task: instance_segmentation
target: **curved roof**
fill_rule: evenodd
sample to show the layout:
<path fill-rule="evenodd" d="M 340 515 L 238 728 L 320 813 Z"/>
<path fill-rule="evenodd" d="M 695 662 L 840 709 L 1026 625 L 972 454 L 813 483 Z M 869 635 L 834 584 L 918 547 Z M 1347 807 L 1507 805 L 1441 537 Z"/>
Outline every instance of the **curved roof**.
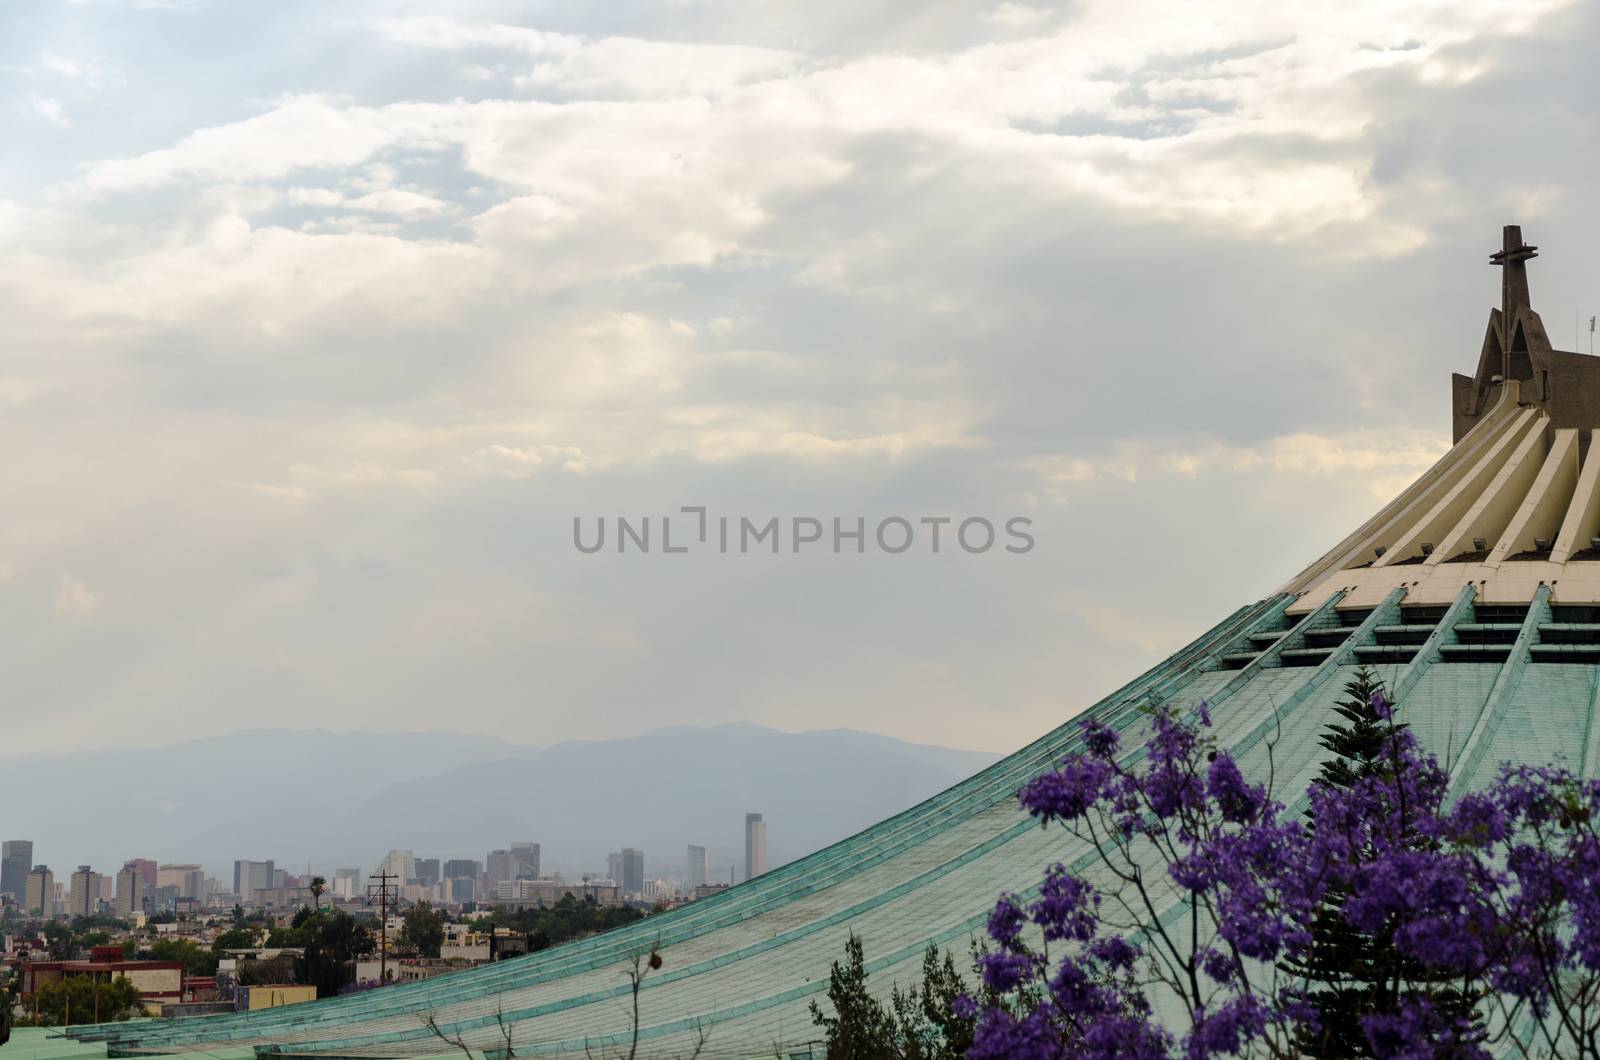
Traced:
<path fill-rule="evenodd" d="M 1477 378 L 1457 377 L 1458 444 L 1420 480 L 1273 596 L 1238 609 L 1186 647 L 1089 709 L 1137 745 L 1144 709 L 1156 701 L 1209 701 L 1217 738 L 1261 777 L 1271 771 L 1286 802 L 1304 791 L 1321 762 L 1318 739 L 1345 682 L 1360 665 L 1371 666 L 1387 682 L 1418 737 L 1448 760 L 1457 786 L 1479 784 L 1501 760 L 1549 761 L 1560 755 L 1593 775 L 1600 766 L 1600 727 L 1595 724 L 1600 667 L 1600 518 L 1600 465 L 1587 444 L 1588 365 L 1545 383 L 1557 359 L 1516 348 L 1531 331 L 1525 277 L 1507 282 L 1507 306 L 1494 314 Z M 1094 857 L 1061 832 L 1035 827 L 1016 805 L 1017 788 L 1080 745 L 1076 718 L 966 781 L 866 831 L 728 891 L 604 935 L 479 969 L 292 1008 L 75 1031 L 123 1050 L 173 1052 L 252 1047 L 265 1054 L 330 1057 L 416 1056 L 440 1053 L 440 1040 L 423 1018 L 469 1049 L 522 1056 L 626 1052 L 632 1029 L 626 972 L 633 958 L 658 943 L 665 963 L 639 989 L 639 1056 L 727 1057 L 822 1055 L 806 1006 L 821 994 L 849 931 L 861 936 L 875 990 L 912 979 L 929 942 L 964 950 L 1002 891 L 1027 893 L 1053 861 L 1093 875 Z M 1508 229 L 1506 267 L 1521 269 L 1531 251 Z M 1502 339 L 1504 319 L 1520 320 L 1523 330 Z"/>

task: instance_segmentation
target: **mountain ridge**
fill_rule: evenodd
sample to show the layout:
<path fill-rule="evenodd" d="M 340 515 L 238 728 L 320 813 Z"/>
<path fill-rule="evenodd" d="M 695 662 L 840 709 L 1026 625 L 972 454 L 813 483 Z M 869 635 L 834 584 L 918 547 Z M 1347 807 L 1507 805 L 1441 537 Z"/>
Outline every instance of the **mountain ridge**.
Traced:
<path fill-rule="evenodd" d="M 134 856 L 200 864 L 230 885 L 232 860 L 273 858 L 290 872 L 354 865 L 367 872 L 389 848 L 413 849 L 418 857 L 474 858 L 519 839 L 542 843 L 544 872 L 605 872 L 605 853 L 630 845 L 645 850 L 647 875 L 682 872 L 689 842 L 709 847 L 715 879 L 742 863 L 743 815 L 762 811 L 768 820 L 770 866 L 800 857 L 932 795 L 1000 757 L 992 753 L 933 746 L 848 728 L 786 732 L 747 721 L 706 726 L 669 726 L 632 737 L 560 741 L 541 747 L 448 730 L 390 733 L 261 727 L 149 747 L 0 756 L 0 782 L 7 791 L 49 791 L 49 799 L 0 799 L 0 837 L 32 837 L 35 863 L 49 864 L 59 877 L 81 862 L 107 873 Z"/>

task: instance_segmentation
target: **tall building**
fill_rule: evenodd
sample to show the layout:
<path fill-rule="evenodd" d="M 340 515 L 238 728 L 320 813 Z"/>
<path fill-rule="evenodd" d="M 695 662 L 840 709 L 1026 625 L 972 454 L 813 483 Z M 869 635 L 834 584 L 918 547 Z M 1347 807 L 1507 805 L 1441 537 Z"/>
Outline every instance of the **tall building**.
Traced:
<path fill-rule="evenodd" d="M 205 879 L 203 867 L 197 864 L 168 864 L 158 866 L 156 876 L 156 888 L 172 887 L 177 889 L 178 896 L 184 898 L 203 898 L 205 894 Z"/>
<path fill-rule="evenodd" d="M 619 855 L 622 875 L 619 881 L 625 894 L 632 895 L 642 895 L 644 891 L 644 858 L 642 850 L 631 848 L 624 848 Z"/>
<path fill-rule="evenodd" d="M 45 917 L 54 915 L 55 893 L 55 883 L 53 874 L 46 865 L 37 865 L 26 875 L 22 905 L 27 912 Z"/>
<path fill-rule="evenodd" d="M 623 859 L 621 853 L 607 854 L 607 878 L 620 886 L 623 878 Z"/>
<path fill-rule="evenodd" d="M 499 883 L 515 879 L 514 859 L 510 849 L 490 850 L 486 856 L 484 875 L 486 887 L 492 892 Z"/>
<path fill-rule="evenodd" d="M 128 860 L 125 864 L 133 865 L 139 873 L 143 889 L 147 891 L 154 889 L 157 885 L 158 863 L 151 859 L 137 858 Z"/>
<path fill-rule="evenodd" d="M 21 904 L 25 896 L 27 877 L 33 865 L 33 842 L 29 840 L 10 840 L 0 843 L 0 892 L 8 893 Z"/>
<path fill-rule="evenodd" d="M 390 851 L 380 863 L 378 872 L 396 876 L 400 885 L 416 880 L 416 858 L 411 850 L 396 849 Z"/>
<path fill-rule="evenodd" d="M 272 860 L 262 861 L 236 860 L 234 864 L 233 892 L 238 895 L 241 902 L 247 905 L 253 903 L 257 890 L 269 890 L 275 886 L 276 869 Z"/>
<path fill-rule="evenodd" d="M 707 847 L 690 844 L 687 848 L 688 861 L 687 880 L 690 887 L 702 886 L 708 883 L 709 868 Z"/>
<path fill-rule="evenodd" d="M 132 917 L 143 910 L 143 898 L 146 892 L 142 868 L 136 861 L 128 861 L 116 875 L 115 884 L 114 915 L 124 918 Z"/>
<path fill-rule="evenodd" d="M 1207 702 L 1211 736 L 1252 782 L 1275 782 L 1274 798 L 1293 808 L 1317 775 L 1344 686 L 1363 665 L 1376 669 L 1416 741 L 1439 757 L 1454 795 L 1492 782 L 1502 764 L 1545 764 L 1564 751 L 1568 767 L 1588 780 L 1600 776 L 1600 726 L 1595 725 L 1595 689 L 1600 686 L 1600 447 L 1589 440 L 1600 426 L 1600 358 L 1555 349 L 1529 298 L 1527 263 L 1535 252 L 1511 226 L 1497 255 L 1502 304 L 1491 311 L 1473 372 L 1449 380 L 1454 445 L 1414 483 L 1270 594 L 1229 609 L 1212 628 L 1096 704 L 1062 703 L 1063 724 L 937 796 L 806 857 L 753 881 L 668 922 L 693 956 L 656 981 L 640 1027 L 609 990 L 596 989 L 596 948 L 557 946 L 498 968 L 491 979 L 448 977 L 407 986 L 406 1006 L 444 1022 L 482 1018 L 502 993 L 537 991 L 539 1007 L 507 1027 L 518 1042 L 571 1041 L 573 1035 L 649 1035 L 651 1055 L 688 1054 L 708 1019 L 719 1055 L 804 1054 L 817 1032 L 807 1012 L 852 931 L 863 939 L 883 984 L 915 978 L 927 943 L 961 939 L 992 910 L 1000 892 L 1028 892 L 1051 864 L 1075 865 L 1094 888 L 1114 887 L 1086 839 L 1039 826 L 1018 806 L 1017 790 L 1084 746 L 1082 722 L 1092 718 L 1115 732 L 1131 755 L 1148 739 L 1149 708 L 1160 703 L 1190 711 Z M 355 996 L 321 1002 L 315 1021 L 226 1016 L 130 1024 L 116 1033 L 116 1051 L 194 1051 L 249 1040 L 305 1053 L 381 1052 L 395 1026 L 394 1008 Z M 1399 389 L 1412 376 L 1403 336 L 1384 336 L 1385 359 L 1364 382 L 1396 402 L 1418 398 Z M 664 926 L 653 918 L 615 929 L 604 937 L 604 953 L 646 952 Z M 1176 935 L 1190 928 L 1181 894 L 1163 891 L 1157 916 Z M 1274 554 L 1278 544 L 1246 534 L 1224 545 L 1251 560 Z M 1182 581 L 1125 604 L 1169 613 Z M 1298 516 L 1307 537 L 1326 533 L 1325 510 L 1294 511 L 1284 502 L 1283 519 Z M 1164 543 L 1166 560 L 1206 562 L 1179 537 Z M 1521 1043 L 1501 1042 L 1506 1054 L 1562 1031 L 1527 1024 Z M 1229 316 L 1251 312 L 1256 292 L 1227 293 Z M 1148 562 L 1131 551 L 1095 557 L 1107 565 Z M 1337 461 L 1305 485 L 1342 474 Z M 1298 352 L 1287 343 L 1280 364 Z"/>
<path fill-rule="evenodd" d="M 427 886 L 435 885 L 441 881 L 440 868 L 441 864 L 439 859 L 416 859 L 415 864 L 416 879 L 419 884 Z"/>
<path fill-rule="evenodd" d="M 444 862 L 442 869 L 442 878 L 447 880 L 464 879 L 476 879 L 482 872 L 481 863 L 473 859 L 450 859 Z"/>
<path fill-rule="evenodd" d="M 531 842 L 512 842 L 510 849 L 513 860 L 513 870 L 517 879 L 537 879 L 540 875 L 540 844 Z"/>
<path fill-rule="evenodd" d="M 747 813 L 745 819 L 745 879 L 750 880 L 767 872 L 767 837 L 766 824 L 761 813 Z"/>
<path fill-rule="evenodd" d="M 99 913 L 102 883 L 102 875 L 93 871 L 89 865 L 81 865 L 71 875 L 67 903 L 69 916 L 91 916 Z"/>

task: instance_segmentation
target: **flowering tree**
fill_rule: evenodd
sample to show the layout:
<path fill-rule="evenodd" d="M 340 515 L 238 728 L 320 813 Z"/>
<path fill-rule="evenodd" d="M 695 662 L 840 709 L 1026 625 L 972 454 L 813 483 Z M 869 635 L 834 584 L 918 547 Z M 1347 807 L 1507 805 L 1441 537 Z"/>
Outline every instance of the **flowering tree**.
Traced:
<path fill-rule="evenodd" d="M 1152 715 L 1148 742 L 1124 753 L 1116 733 L 1093 718 L 1083 724 L 1085 749 L 1026 786 L 1020 802 L 1041 823 L 1062 825 L 1089 850 L 1083 873 L 1050 866 L 1034 898 L 1002 896 L 988 922 L 995 949 L 980 960 L 987 999 L 963 1003 L 977 1019 L 971 1058 L 1274 1056 L 1473 1057 L 1512 1052 L 1600 1057 L 1600 845 L 1594 830 L 1600 787 L 1557 767 L 1506 769 L 1492 788 L 1450 805 L 1448 776 L 1395 718 L 1380 690 L 1343 714 L 1351 726 L 1335 729 L 1364 750 L 1312 783 L 1305 817 L 1288 816 L 1267 785 L 1247 782 L 1234 759 L 1215 744 L 1205 703 L 1190 718 L 1162 708 Z"/>

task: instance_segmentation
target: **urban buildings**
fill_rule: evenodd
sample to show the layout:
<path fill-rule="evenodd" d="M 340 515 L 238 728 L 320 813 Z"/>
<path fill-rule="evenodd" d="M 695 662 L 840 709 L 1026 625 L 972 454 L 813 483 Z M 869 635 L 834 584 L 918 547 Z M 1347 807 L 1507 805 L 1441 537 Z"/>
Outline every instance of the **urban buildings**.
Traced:
<path fill-rule="evenodd" d="M 513 854 L 509 849 L 490 850 L 486 856 L 484 875 L 485 887 L 492 891 L 499 883 L 516 879 Z"/>
<path fill-rule="evenodd" d="M 644 894 L 644 858 L 643 851 L 635 848 L 624 848 L 619 855 L 622 875 L 619 881 L 626 896 L 638 896 Z"/>
<path fill-rule="evenodd" d="M 272 860 L 261 861 L 237 860 L 234 864 L 233 891 L 243 904 L 253 904 L 256 891 L 274 888 L 276 881 L 276 869 Z"/>
<path fill-rule="evenodd" d="M 416 879 L 416 861 L 414 853 L 409 850 L 391 850 L 379 864 L 378 873 L 395 876 L 397 883 L 403 885 Z"/>
<path fill-rule="evenodd" d="M 687 867 L 686 874 L 688 886 L 691 890 L 696 887 L 704 886 L 708 882 L 709 870 L 708 852 L 706 847 L 690 844 L 687 848 Z"/>
<path fill-rule="evenodd" d="M 146 891 L 142 866 L 133 861 L 128 861 L 116 875 L 115 886 L 114 915 L 123 918 L 128 918 L 143 911 L 143 902 Z"/>
<path fill-rule="evenodd" d="M 0 892 L 9 894 L 21 904 L 25 896 L 27 877 L 33 865 L 33 843 L 29 840 L 8 840 L 0 844 Z"/>
<path fill-rule="evenodd" d="M 745 819 L 745 881 L 751 880 L 767 872 L 767 837 L 766 824 L 761 813 L 747 813 Z"/>
<path fill-rule="evenodd" d="M 71 874 L 67 905 L 67 914 L 74 916 L 90 916 L 98 913 L 101 898 L 102 876 L 87 865 L 81 865 Z"/>
<path fill-rule="evenodd" d="M 513 879 L 538 879 L 540 875 L 540 844 L 531 842 L 512 842 L 510 849 L 511 850 Z"/>
<path fill-rule="evenodd" d="M 55 912 L 55 895 L 56 885 L 53 874 L 46 865 L 37 865 L 26 875 L 22 908 L 33 915 L 52 916 Z"/>
<path fill-rule="evenodd" d="M 156 874 L 155 887 L 160 888 L 175 888 L 179 897 L 197 899 L 205 896 L 205 878 L 203 867 L 197 864 L 168 864 L 158 866 Z"/>

